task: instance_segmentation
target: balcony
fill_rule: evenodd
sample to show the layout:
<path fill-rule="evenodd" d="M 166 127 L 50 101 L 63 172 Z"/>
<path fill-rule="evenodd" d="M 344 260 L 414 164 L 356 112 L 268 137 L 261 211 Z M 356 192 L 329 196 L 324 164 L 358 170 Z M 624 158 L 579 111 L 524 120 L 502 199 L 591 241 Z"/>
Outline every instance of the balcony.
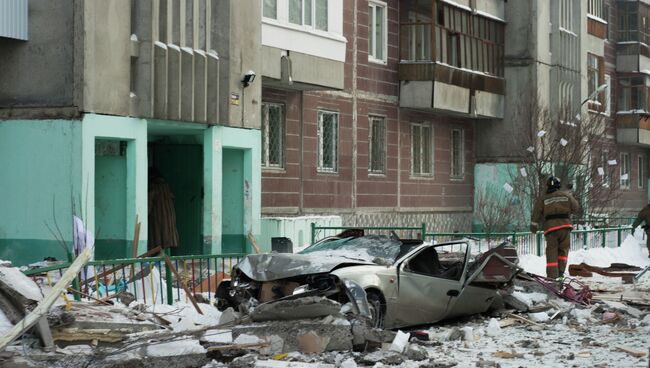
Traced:
<path fill-rule="evenodd" d="M 504 23 L 493 17 L 478 15 L 464 9 L 438 2 L 437 9 L 432 13 L 437 14 L 435 23 L 423 13 L 410 16 L 410 21 L 401 23 L 400 61 L 399 70 L 401 107 L 437 111 L 464 117 L 485 118 L 502 118 L 504 113 L 505 86 L 503 61 L 504 49 Z"/>
<path fill-rule="evenodd" d="M 642 110 L 637 110 L 633 112 L 619 113 L 616 118 L 617 142 L 621 144 L 630 145 L 634 145 L 646 147 L 650 147 L 650 114 Z"/>

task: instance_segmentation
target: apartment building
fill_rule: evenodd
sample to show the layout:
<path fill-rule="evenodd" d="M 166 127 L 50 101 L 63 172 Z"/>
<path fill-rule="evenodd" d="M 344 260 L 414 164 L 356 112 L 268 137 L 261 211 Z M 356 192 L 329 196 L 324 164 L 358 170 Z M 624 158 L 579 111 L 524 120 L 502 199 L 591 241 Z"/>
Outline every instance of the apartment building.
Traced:
<path fill-rule="evenodd" d="M 148 195 L 148 168 L 155 167 L 167 182 L 173 194 L 180 244 L 172 254 L 192 254 L 248 251 L 247 234 L 260 235 L 260 110 L 261 82 L 254 80 L 254 72 L 261 74 L 260 11 L 258 0 L 232 1 L 196 0 L 88 0 L 84 1 L 8 0 L 0 5 L 0 204 L 0 258 L 11 260 L 20 265 L 52 257 L 65 260 L 72 241 L 72 214 L 82 217 L 96 238 L 95 258 L 121 258 L 130 256 L 137 220 L 140 224 L 138 255 L 156 244 L 148 244 L 150 199 Z"/>
<path fill-rule="evenodd" d="M 262 0 L 262 43 L 264 64 L 262 94 L 262 205 L 263 221 L 291 221 L 286 216 L 307 215 L 338 215 L 346 225 L 420 225 L 423 221 L 440 230 L 469 230 L 473 205 L 475 127 L 503 117 L 505 105 L 504 52 L 504 0 L 456 1 L 422 0 L 403 1 L 345 0 Z"/>
<path fill-rule="evenodd" d="M 648 144 L 644 137 L 647 131 L 643 124 L 647 104 L 641 94 L 646 90 L 643 48 L 643 25 L 646 21 L 644 11 L 647 4 L 642 1 L 589 0 L 584 2 L 571 0 L 545 1 L 525 0 L 506 3 L 505 14 L 507 25 L 505 59 L 505 78 L 508 84 L 505 118 L 491 125 L 476 128 L 482 139 L 477 141 L 476 188 L 491 182 L 499 187 L 510 180 L 508 172 L 515 172 L 527 153 L 511 138 L 514 132 L 524 130 L 535 134 L 538 128 L 525 126 L 516 113 L 521 105 L 537 103 L 532 98 L 552 112 L 564 108 L 604 122 L 606 133 L 602 141 L 596 144 L 590 162 L 583 163 L 594 168 L 594 185 L 609 185 L 613 182 L 619 189 L 617 200 L 610 205 L 623 213 L 634 213 L 647 202 L 647 167 Z M 605 174 L 599 177 L 596 167 L 605 168 Z"/>

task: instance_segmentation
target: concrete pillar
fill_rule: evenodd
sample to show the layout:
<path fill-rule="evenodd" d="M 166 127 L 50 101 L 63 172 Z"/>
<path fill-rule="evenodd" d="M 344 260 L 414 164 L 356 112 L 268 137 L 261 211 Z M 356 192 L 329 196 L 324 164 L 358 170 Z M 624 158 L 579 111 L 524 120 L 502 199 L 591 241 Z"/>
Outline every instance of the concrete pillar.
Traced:
<path fill-rule="evenodd" d="M 167 69 L 167 119 L 174 120 L 180 120 L 180 76 L 181 50 L 176 44 L 168 44 Z"/>
<path fill-rule="evenodd" d="M 193 110 L 194 106 L 193 99 L 193 94 L 195 78 L 194 73 L 194 53 L 192 49 L 188 47 L 183 47 L 181 50 L 181 66 L 180 95 L 180 112 L 181 120 L 188 121 L 194 121 L 194 114 Z"/>
<path fill-rule="evenodd" d="M 194 87 L 194 119 L 198 122 L 206 122 L 206 116 L 207 112 L 206 107 L 206 99 L 207 93 L 206 88 L 207 84 L 206 73 L 206 68 L 207 58 L 206 53 L 200 50 L 194 50 L 194 76 L 195 80 Z"/>
<path fill-rule="evenodd" d="M 222 230 L 221 217 L 221 192 L 222 148 L 216 136 L 218 127 L 214 126 L 204 130 L 204 204 L 203 227 L 204 238 L 203 243 L 203 248 L 204 254 L 217 254 L 221 253 L 221 235 Z"/>
<path fill-rule="evenodd" d="M 153 106 L 153 113 L 154 117 L 162 119 L 166 118 L 167 114 L 167 46 L 163 43 L 158 41 L 154 43 L 154 50 L 153 71 L 152 75 L 153 81 L 153 98 L 152 102 Z"/>
<path fill-rule="evenodd" d="M 220 123 L 219 118 L 220 104 L 221 100 L 219 98 L 220 87 L 219 83 L 220 73 L 220 60 L 218 55 L 213 50 L 207 53 L 207 76 L 206 80 L 207 86 L 207 123 Z M 223 99 L 229 101 L 229 97 L 227 94 Z M 220 122 L 224 124 L 228 122 Z"/>

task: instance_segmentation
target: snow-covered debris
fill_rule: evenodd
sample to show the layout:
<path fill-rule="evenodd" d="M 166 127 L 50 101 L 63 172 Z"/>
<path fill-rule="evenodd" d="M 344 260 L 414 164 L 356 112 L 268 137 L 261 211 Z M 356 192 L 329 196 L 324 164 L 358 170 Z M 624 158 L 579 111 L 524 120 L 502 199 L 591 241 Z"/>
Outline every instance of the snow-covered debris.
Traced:
<path fill-rule="evenodd" d="M 353 358 L 349 358 L 347 359 L 341 363 L 339 367 L 342 368 L 356 368 L 358 367 L 354 359 Z"/>
<path fill-rule="evenodd" d="M 151 344 L 145 347 L 143 352 L 145 356 L 160 357 L 168 357 L 192 354 L 206 354 L 206 349 L 202 346 L 201 346 L 198 340 L 190 339 L 183 340 L 178 340 L 157 344 Z"/>
<path fill-rule="evenodd" d="M 499 322 L 496 318 L 491 318 L 489 322 L 487 327 L 486 332 L 487 335 L 492 337 L 497 336 L 501 333 L 501 328 Z"/>
<path fill-rule="evenodd" d="M 535 322 L 546 322 L 550 319 L 549 315 L 545 312 L 539 312 L 537 313 L 529 313 L 528 315 L 529 319 Z"/>
<path fill-rule="evenodd" d="M 390 350 L 393 351 L 400 353 L 404 352 L 405 349 L 408 344 L 408 342 L 410 334 L 404 332 L 400 330 L 399 330 L 396 335 L 390 347 Z"/>

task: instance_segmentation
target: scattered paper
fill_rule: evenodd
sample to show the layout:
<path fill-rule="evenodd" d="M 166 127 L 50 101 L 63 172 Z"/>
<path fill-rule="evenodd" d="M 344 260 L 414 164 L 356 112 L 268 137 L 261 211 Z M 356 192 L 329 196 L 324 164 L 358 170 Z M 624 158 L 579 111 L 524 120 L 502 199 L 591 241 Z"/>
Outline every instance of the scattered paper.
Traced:
<path fill-rule="evenodd" d="M 503 186 L 504 190 L 509 193 L 512 193 L 514 189 L 509 183 L 505 183 Z"/>
<path fill-rule="evenodd" d="M 529 146 L 526 150 L 532 153 L 533 151 L 534 153 L 534 148 L 533 146 Z"/>
<path fill-rule="evenodd" d="M 562 146 L 566 146 L 568 143 L 568 141 L 566 139 L 562 138 L 560 139 L 560 143 Z"/>
<path fill-rule="evenodd" d="M 609 160 L 607 161 L 608 165 L 617 165 L 617 161 L 615 159 L 613 160 Z"/>
<path fill-rule="evenodd" d="M 627 180 L 628 178 L 628 174 L 622 174 L 620 177 L 621 180 Z"/>
<path fill-rule="evenodd" d="M 521 168 L 519 169 L 521 170 L 519 170 L 522 177 L 527 177 L 527 173 L 525 168 L 523 167 Z"/>
<path fill-rule="evenodd" d="M 542 137 L 547 133 L 544 130 L 540 130 L 537 134 L 537 135 L 540 139 Z"/>
<path fill-rule="evenodd" d="M 604 169 L 602 167 L 598 167 L 597 170 L 597 171 L 600 176 L 604 176 Z"/>

